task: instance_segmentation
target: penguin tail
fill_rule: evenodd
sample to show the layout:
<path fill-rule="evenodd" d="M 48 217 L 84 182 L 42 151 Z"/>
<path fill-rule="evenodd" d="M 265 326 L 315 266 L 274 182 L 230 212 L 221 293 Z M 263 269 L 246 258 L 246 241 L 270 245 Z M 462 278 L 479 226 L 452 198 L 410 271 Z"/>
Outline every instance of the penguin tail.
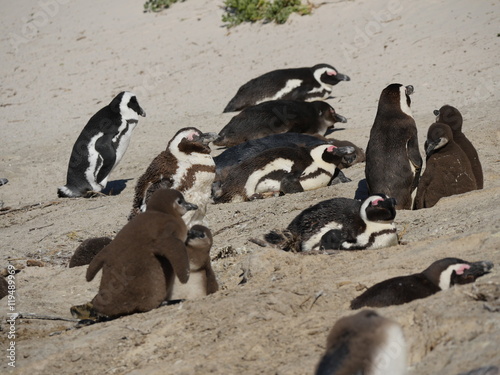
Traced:
<path fill-rule="evenodd" d="M 274 245 L 280 248 L 285 251 L 290 251 L 295 252 L 300 251 L 300 239 L 289 230 L 277 231 L 272 230 L 264 236 L 264 240 L 269 244 Z"/>

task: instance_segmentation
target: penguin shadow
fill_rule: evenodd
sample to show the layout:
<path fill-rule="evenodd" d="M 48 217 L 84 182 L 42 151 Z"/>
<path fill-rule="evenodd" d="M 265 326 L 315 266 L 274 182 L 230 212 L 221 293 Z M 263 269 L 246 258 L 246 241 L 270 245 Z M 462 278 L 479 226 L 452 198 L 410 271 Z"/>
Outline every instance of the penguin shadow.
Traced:
<path fill-rule="evenodd" d="M 109 181 L 106 186 L 101 192 L 102 194 L 112 196 L 118 195 L 126 188 L 127 184 L 127 182 L 133 180 L 133 178 L 129 178 L 131 179 L 123 179 L 119 180 Z"/>
<path fill-rule="evenodd" d="M 364 200 L 368 198 L 369 197 L 369 193 L 368 186 L 366 180 L 367 179 L 363 179 L 359 181 L 357 189 L 356 188 L 354 199 L 360 200 Z"/>

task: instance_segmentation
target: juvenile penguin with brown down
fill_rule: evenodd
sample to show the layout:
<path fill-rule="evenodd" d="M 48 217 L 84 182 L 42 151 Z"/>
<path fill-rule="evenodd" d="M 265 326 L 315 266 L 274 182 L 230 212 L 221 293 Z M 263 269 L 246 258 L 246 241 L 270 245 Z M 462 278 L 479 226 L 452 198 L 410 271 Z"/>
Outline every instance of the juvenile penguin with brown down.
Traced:
<path fill-rule="evenodd" d="M 189 262 L 185 244 L 187 237 L 187 228 L 181 216 L 190 210 L 196 209 L 196 206 L 185 201 L 183 196 L 179 191 L 168 189 L 160 189 L 153 194 L 149 202 L 147 210 L 130 221 L 121 229 L 112 242 L 96 255 L 88 267 L 86 275 L 87 281 L 91 281 L 102 268 L 102 275 L 98 293 L 89 304 L 71 307 L 71 313 L 78 318 L 101 317 L 115 318 L 124 315 L 152 310 L 157 307 L 171 295 L 175 277 L 185 284 L 189 277 Z"/>
<path fill-rule="evenodd" d="M 169 142 L 165 151 L 156 156 L 144 173 L 139 179 L 135 188 L 135 192 L 130 219 L 146 209 L 149 198 L 153 192 L 160 188 L 171 188 L 182 192 L 187 200 L 198 205 L 199 209 L 183 217 L 188 226 L 203 223 L 207 205 L 211 200 L 211 187 L 215 177 L 215 164 L 211 155 L 209 143 L 217 138 L 217 133 L 203 133 L 194 127 L 187 127 L 179 130 Z"/>
<path fill-rule="evenodd" d="M 411 102 L 410 96 L 414 90 L 413 85 L 404 86 L 400 84 L 391 84 L 382 91 L 379 101 L 377 113 L 372 127 L 366 153 L 365 173 L 369 194 L 382 193 L 396 199 L 397 203 L 396 209 L 413 209 L 413 199 L 412 195 L 418 184 L 422 164 L 422 160 L 419 149 L 416 124 L 413 118 L 410 106 Z"/>
<path fill-rule="evenodd" d="M 437 117 L 435 122 L 449 125 L 453 133 L 454 142 L 464 151 L 471 165 L 475 178 L 477 189 L 483 189 L 483 172 L 479 156 L 475 148 L 471 142 L 462 131 L 463 121 L 463 117 L 458 109 L 449 105 L 444 105 L 439 110 L 435 110 L 434 113 Z"/>
<path fill-rule="evenodd" d="M 289 133 L 302 133 L 322 136 L 326 135 L 327 131 L 334 128 L 335 123 L 340 122 L 344 123 L 347 122 L 346 118 L 336 113 L 335 109 L 325 102 L 321 101 L 308 102 L 287 100 L 273 100 L 246 108 L 237 115 L 233 117 L 230 121 L 219 133 L 219 138 L 213 142 L 217 146 L 231 147 L 253 139 L 261 138 L 272 134 Z"/>
<path fill-rule="evenodd" d="M 407 371 L 407 346 L 401 326 L 392 320 L 383 317 L 372 310 L 364 310 L 356 314 L 339 319 L 332 328 L 327 339 L 327 347 L 325 352 L 317 366 L 315 375 L 359 375 L 363 374 L 370 375 L 405 375 Z"/>
<path fill-rule="evenodd" d="M 394 305 L 398 305 L 410 302 L 414 300 L 428 297 L 440 291 L 446 290 L 457 284 L 465 284 L 474 282 L 477 278 L 489 272 L 493 268 L 493 263 L 488 261 L 469 262 L 456 258 L 444 258 L 433 263 L 426 269 L 422 272 L 406 276 L 402 276 L 389 279 L 376 284 L 369 288 L 363 293 L 351 301 L 351 309 L 358 309 L 364 307 L 384 307 Z"/>
<path fill-rule="evenodd" d="M 210 250 L 213 242 L 212 233 L 207 227 L 200 225 L 194 225 L 188 232 L 186 246 L 190 268 L 189 282 L 182 284 L 176 276 L 172 293 L 169 299 L 174 300 L 181 300 L 199 298 L 212 294 L 218 291 L 219 287 L 216 277 L 211 265 Z"/>
<path fill-rule="evenodd" d="M 271 71 L 251 80 L 239 88 L 236 94 L 225 107 L 224 112 L 231 112 L 238 111 L 251 106 L 268 101 L 281 99 L 286 100 L 293 100 L 308 101 L 318 99 L 323 100 L 328 98 L 331 94 L 333 86 L 342 81 L 348 81 L 351 79 L 346 75 L 338 72 L 333 66 L 326 64 L 318 64 L 312 67 L 284 69 Z"/>
<path fill-rule="evenodd" d="M 447 124 L 435 123 L 429 127 L 426 144 L 426 167 L 419 182 L 417 192 L 415 199 L 415 209 L 429 208 L 434 206 L 441 198 L 457 194 L 465 193 L 476 189 L 477 187 L 474 175 L 468 158 L 464 151 L 454 142 L 453 132 Z"/>
<path fill-rule="evenodd" d="M 397 201 L 382 194 L 371 196 L 362 202 L 354 199 L 344 198 L 335 198 L 321 202 L 301 212 L 288 226 L 284 232 L 272 231 L 265 235 L 264 239 L 269 243 L 277 246 L 286 251 L 292 251 L 345 250 L 354 250 L 373 249 L 396 245 L 398 241 L 394 220 L 396 215 L 395 205 Z"/>

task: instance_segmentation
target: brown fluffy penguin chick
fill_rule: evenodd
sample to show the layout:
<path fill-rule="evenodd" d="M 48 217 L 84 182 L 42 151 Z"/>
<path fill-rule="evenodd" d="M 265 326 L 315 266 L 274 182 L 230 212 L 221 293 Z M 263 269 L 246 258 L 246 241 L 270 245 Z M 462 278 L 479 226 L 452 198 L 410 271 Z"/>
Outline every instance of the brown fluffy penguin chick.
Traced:
<path fill-rule="evenodd" d="M 447 124 L 435 123 L 429 127 L 426 144 L 426 151 L 427 157 L 425 170 L 420 179 L 415 200 L 415 209 L 428 208 L 433 207 L 441 198 L 457 194 L 468 192 L 476 189 L 477 187 L 471 165 L 464 151 L 454 142 L 452 130 Z"/>
<path fill-rule="evenodd" d="M 356 314 L 339 319 L 329 333 L 327 341 L 327 349 L 316 369 L 316 375 L 353 375 L 357 374 L 374 375 L 402 375 L 407 373 L 407 348 L 402 329 L 398 324 L 389 319 L 382 317 L 372 310 L 364 310 Z"/>
<path fill-rule="evenodd" d="M 219 136 L 215 133 L 203 133 L 194 127 L 187 127 L 179 130 L 170 141 L 167 146 L 166 150 L 157 155 L 137 182 L 133 204 L 129 219 L 131 219 L 146 208 L 151 194 L 159 188 L 169 188 L 181 191 L 187 200 L 197 205 L 199 209 L 182 217 L 189 226 L 202 223 L 206 210 L 206 206 L 211 200 L 211 187 L 215 177 L 215 162 L 210 154 L 211 150 L 208 144 Z"/>
<path fill-rule="evenodd" d="M 102 267 L 102 276 L 98 294 L 94 298 L 86 310 L 93 310 L 88 314 L 113 318 L 138 312 L 145 312 L 156 308 L 170 295 L 175 276 L 183 283 L 187 282 L 189 275 L 189 262 L 186 250 L 187 228 L 181 216 L 197 206 L 185 201 L 183 196 L 178 190 L 162 189 L 155 192 L 149 201 L 147 210 L 126 224 L 107 247 L 97 254 L 88 267 L 86 275 L 87 281 L 91 281 Z M 71 309 L 73 316 L 83 318 L 78 306 Z"/>
<path fill-rule="evenodd" d="M 195 225 L 189 230 L 186 244 L 186 248 L 188 256 L 190 268 L 190 276 L 188 282 L 183 285 L 176 277 L 170 300 L 181 300 L 198 298 L 217 292 L 219 287 L 216 277 L 211 265 L 210 251 L 213 241 L 211 232 L 207 227 L 199 225 Z"/>
<path fill-rule="evenodd" d="M 86 265 L 88 265 L 97 254 L 113 240 L 108 237 L 97 237 L 95 238 L 90 238 L 85 240 L 78 246 L 70 260 L 69 264 L 69 268 Z"/>
<path fill-rule="evenodd" d="M 452 130 L 455 143 L 465 152 L 470 162 L 476 181 L 477 189 L 483 189 L 483 173 L 478 154 L 474 146 L 462 131 L 463 117 L 458 109 L 449 105 L 444 105 L 439 110 L 434 112 L 437 116 L 436 121 L 438 123 L 443 123 L 449 125 Z"/>

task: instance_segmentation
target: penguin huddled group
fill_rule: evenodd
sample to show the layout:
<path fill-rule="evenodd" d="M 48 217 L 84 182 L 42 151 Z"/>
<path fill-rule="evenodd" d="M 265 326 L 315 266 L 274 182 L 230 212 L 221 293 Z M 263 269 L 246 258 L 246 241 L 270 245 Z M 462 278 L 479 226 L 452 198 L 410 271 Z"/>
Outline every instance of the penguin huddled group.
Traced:
<path fill-rule="evenodd" d="M 477 152 L 462 132 L 462 116 L 456 108 L 446 105 L 435 112 L 437 122 L 430 126 L 425 144 L 426 168 L 419 150 L 416 124 L 411 111 L 412 86 L 393 83 L 383 89 L 365 153 L 363 149 L 348 141 L 326 138 L 336 123 L 347 123 L 346 119 L 324 100 L 330 97 L 333 85 L 351 79 L 326 63 L 308 68 L 285 69 L 269 72 L 243 84 L 223 112 L 242 111 L 217 133 L 206 133 L 194 127 L 181 128 L 138 178 L 128 222 L 114 238 L 101 237 L 85 240 L 75 252 L 69 266 L 88 265 L 86 280 L 91 281 L 101 269 L 101 280 L 98 292 L 91 302 L 71 307 L 71 313 L 77 318 L 98 321 L 151 310 L 173 301 L 203 297 L 219 290 L 217 278 L 211 266 L 210 251 L 213 240 L 205 216 L 210 204 L 246 201 L 272 196 L 302 192 L 351 181 L 341 170 L 364 161 L 368 196 L 360 200 L 340 196 L 320 202 L 304 210 L 283 230 L 273 230 L 264 235 L 264 244 L 293 252 L 334 253 L 338 251 L 377 249 L 399 244 L 395 222 L 396 210 L 430 208 L 443 197 L 483 188 L 483 176 Z M 133 93 L 122 92 L 90 119 L 74 145 L 69 163 L 66 184 L 58 189 L 59 197 L 88 197 L 103 190 L 111 173 L 124 155 L 139 116 L 146 116 Z M 364 310 L 352 316 L 339 319 L 328 336 L 326 352 L 318 363 L 316 374 L 406 374 L 406 346 L 401 326 L 371 310 Z M 421 273 L 381 281 L 351 301 L 350 308 L 383 307 L 405 303 L 434 294 L 458 284 L 470 283 L 491 270 L 493 264 L 487 261 L 471 262 L 455 258 L 445 258 L 436 261 Z M 382 354 L 395 344 L 399 352 L 388 361 Z M 209 143 L 227 149 L 213 157 Z"/>

